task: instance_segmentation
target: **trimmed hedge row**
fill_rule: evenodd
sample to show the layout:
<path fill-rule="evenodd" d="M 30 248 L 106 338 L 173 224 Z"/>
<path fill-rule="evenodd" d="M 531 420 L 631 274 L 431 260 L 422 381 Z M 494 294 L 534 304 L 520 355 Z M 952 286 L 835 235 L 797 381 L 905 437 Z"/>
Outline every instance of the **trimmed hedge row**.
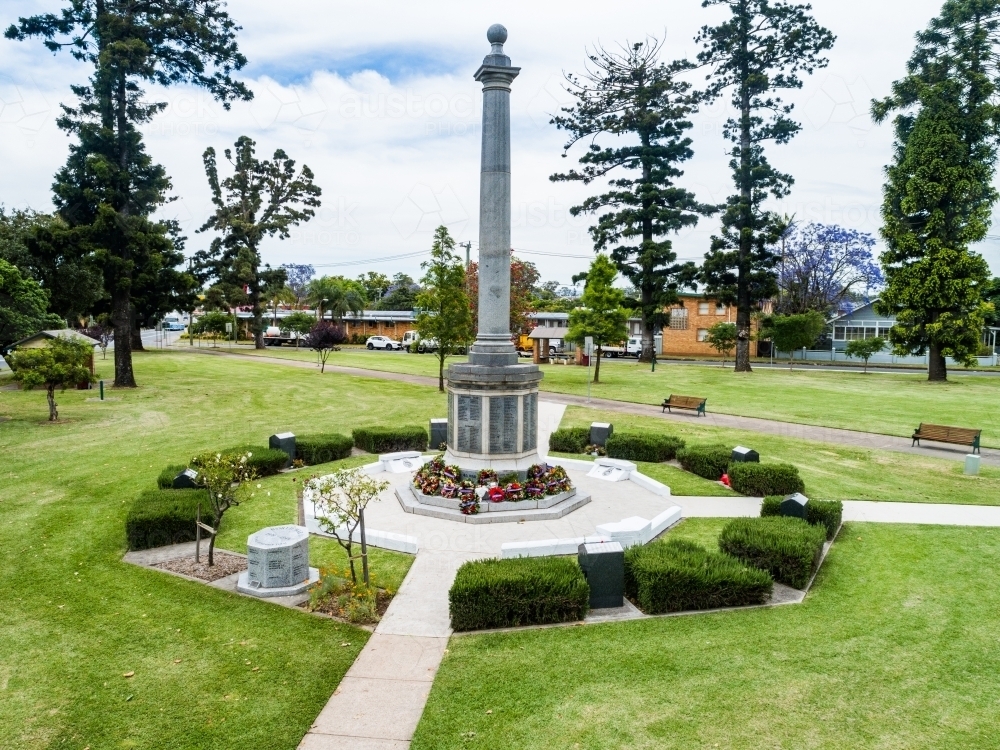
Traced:
<path fill-rule="evenodd" d="M 768 571 L 774 580 L 800 590 L 805 588 L 817 564 L 826 539 L 826 529 L 818 525 L 814 526 L 801 519 L 788 517 L 736 518 L 724 527 L 719 537 L 719 547 L 722 552 L 737 558 L 748 565 Z"/>
<path fill-rule="evenodd" d="M 804 491 L 805 487 L 796 467 L 790 464 L 780 463 L 769 464 L 768 463 L 731 463 L 728 468 L 728 475 L 732 489 L 741 494 L 749 496 L 760 497 L 775 495 L 786 495 Z"/>
<path fill-rule="evenodd" d="M 386 428 L 375 427 L 354 429 L 352 433 L 354 445 L 362 450 L 375 454 L 405 451 L 423 451 L 427 450 L 429 438 L 427 431 L 422 427 L 414 426 L 404 427 Z"/>
<path fill-rule="evenodd" d="M 335 433 L 300 436 L 296 436 L 296 458 L 303 461 L 307 465 L 316 465 L 350 457 L 354 442 L 351 437 Z"/>
<path fill-rule="evenodd" d="M 625 593 L 647 614 L 762 604 L 767 601 L 773 590 L 773 580 L 766 571 L 747 566 L 739 560 L 726 554 L 710 552 L 697 544 L 683 539 L 670 539 L 642 546 L 632 546 L 625 552 Z"/>
<path fill-rule="evenodd" d="M 561 428 L 551 433 L 549 440 L 549 450 L 558 452 L 583 454 L 590 440 L 590 429 L 586 427 Z"/>
<path fill-rule="evenodd" d="M 810 499 L 806 507 L 806 522 L 815 525 L 822 525 L 826 531 L 826 539 L 831 542 L 842 522 L 843 504 L 840 500 L 823 501 Z M 760 513 L 760 517 L 767 517 L 780 516 L 780 505 L 784 496 L 769 496 L 764 498 Z"/>
<path fill-rule="evenodd" d="M 136 498 L 126 516 L 126 532 L 129 549 L 140 550 L 194 540 L 198 503 L 202 504 L 203 512 L 208 506 L 208 496 L 205 490 L 160 490 L 147 490 Z"/>
<path fill-rule="evenodd" d="M 258 478 L 274 475 L 284 468 L 288 460 L 288 455 L 283 451 L 255 445 L 234 446 L 220 451 L 207 451 L 197 456 L 192 459 L 191 466 L 196 468 L 201 465 L 203 461 L 219 452 L 224 456 L 231 456 L 252 453 L 248 463 Z"/>
<path fill-rule="evenodd" d="M 651 433 L 614 433 L 608 439 L 605 446 L 608 457 L 618 459 L 657 463 L 672 460 L 680 449 L 684 448 L 684 441 L 679 438 L 673 436 Z"/>
<path fill-rule="evenodd" d="M 717 482 L 728 470 L 731 458 L 732 450 L 724 445 L 697 445 L 688 446 L 677 452 L 677 458 L 683 468 L 701 477 Z"/>
<path fill-rule="evenodd" d="M 162 490 L 173 489 L 173 480 L 188 467 L 184 465 L 172 465 L 164 468 L 159 475 L 157 479 L 157 487 Z"/>
<path fill-rule="evenodd" d="M 457 631 L 563 622 L 583 619 L 589 608 L 590 589 L 576 560 L 559 557 L 539 557 L 535 558 L 493 559 L 470 561 L 460 567 L 449 593 L 451 625 Z"/>

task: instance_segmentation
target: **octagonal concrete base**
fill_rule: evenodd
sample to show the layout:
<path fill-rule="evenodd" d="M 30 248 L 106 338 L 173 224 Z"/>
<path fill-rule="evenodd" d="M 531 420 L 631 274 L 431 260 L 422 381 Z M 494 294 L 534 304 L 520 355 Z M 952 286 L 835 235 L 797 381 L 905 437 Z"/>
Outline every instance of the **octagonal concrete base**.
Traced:
<path fill-rule="evenodd" d="M 236 587 L 237 591 L 244 594 L 261 598 L 292 596 L 305 593 L 309 587 L 319 581 L 319 570 L 310 566 L 308 580 L 292 586 L 269 588 L 263 588 L 252 586 L 248 580 L 248 571 L 240 572 Z"/>

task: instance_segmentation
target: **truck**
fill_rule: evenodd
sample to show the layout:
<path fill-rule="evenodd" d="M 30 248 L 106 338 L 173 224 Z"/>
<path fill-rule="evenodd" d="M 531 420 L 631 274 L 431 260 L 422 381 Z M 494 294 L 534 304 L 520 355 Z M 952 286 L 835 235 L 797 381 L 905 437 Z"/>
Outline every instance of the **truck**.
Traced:
<path fill-rule="evenodd" d="M 263 338 L 265 346 L 280 346 L 287 343 L 295 346 L 297 339 L 300 344 L 305 343 L 305 339 L 290 331 L 281 329 L 277 326 L 268 326 L 264 333 Z"/>
<path fill-rule="evenodd" d="M 629 337 L 623 344 L 617 345 L 606 345 L 601 347 L 602 355 L 605 358 L 615 358 L 632 356 L 637 358 L 642 350 L 642 342 L 640 337 Z"/>
<path fill-rule="evenodd" d="M 439 346 L 437 340 L 433 338 L 420 338 L 418 331 L 414 330 L 410 330 L 405 332 L 401 340 L 402 348 L 408 352 L 425 353 L 438 351 Z M 458 347 L 456 354 L 463 355 L 466 353 L 466 347 Z"/>

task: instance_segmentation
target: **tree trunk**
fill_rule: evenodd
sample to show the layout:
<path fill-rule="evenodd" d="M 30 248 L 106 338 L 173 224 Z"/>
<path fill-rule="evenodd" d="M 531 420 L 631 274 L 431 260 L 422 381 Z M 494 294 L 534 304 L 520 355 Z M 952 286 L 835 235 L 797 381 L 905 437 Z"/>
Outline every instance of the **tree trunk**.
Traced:
<path fill-rule="evenodd" d="M 439 392 L 445 392 L 444 381 L 444 365 L 446 356 L 443 353 L 443 348 L 439 345 Z"/>
<path fill-rule="evenodd" d="M 943 382 L 947 381 L 947 368 L 945 359 L 938 344 L 933 342 L 929 345 L 928 362 L 928 380 L 931 381 Z"/>
<path fill-rule="evenodd" d="M 260 350 L 266 349 L 263 339 L 263 310 L 260 301 L 260 291 L 256 288 L 257 284 L 256 278 L 250 285 L 248 298 L 252 306 L 254 348 Z"/>
<path fill-rule="evenodd" d="M 54 394 L 55 388 L 54 386 L 47 386 L 47 400 L 49 408 L 49 421 L 53 422 L 58 420 L 57 404 L 56 403 Z"/>
<path fill-rule="evenodd" d="M 114 336 L 115 344 L 114 356 L 115 362 L 115 387 L 136 387 L 132 363 L 131 311 L 131 303 L 128 290 L 117 289 L 113 293 L 113 311 L 112 316 L 115 332 Z"/>
<path fill-rule="evenodd" d="M 138 325 L 133 325 L 131 333 L 131 347 L 133 351 L 144 351 L 144 347 L 141 336 L 141 330 Z"/>
<path fill-rule="evenodd" d="M 215 532 L 211 536 L 208 549 L 208 566 L 211 567 L 214 565 L 214 547 L 217 535 L 218 529 L 218 525 L 214 525 Z"/>
<path fill-rule="evenodd" d="M 602 349 L 600 345 L 598 345 L 595 350 L 597 359 L 595 366 L 595 373 L 593 382 L 596 384 L 599 383 L 599 374 L 602 355 Z"/>
<path fill-rule="evenodd" d="M 740 172 L 739 176 L 741 211 L 737 287 L 737 342 L 734 372 L 751 372 L 750 357 L 750 326 L 751 304 L 749 285 L 750 265 L 753 235 L 753 218 L 752 201 L 753 177 L 751 169 L 751 134 L 752 126 L 751 113 L 750 70 L 747 62 L 749 30 L 746 10 L 741 15 L 740 33 L 741 39 L 740 100 L 741 115 L 740 124 Z"/>
<path fill-rule="evenodd" d="M 360 540 L 362 555 L 363 577 L 364 583 L 366 587 L 370 585 L 370 581 L 368 564 L 366 538 L 365 531 L 364 510 L 362 507 L 359 511 L 359 521 L 361 536 Z"/>

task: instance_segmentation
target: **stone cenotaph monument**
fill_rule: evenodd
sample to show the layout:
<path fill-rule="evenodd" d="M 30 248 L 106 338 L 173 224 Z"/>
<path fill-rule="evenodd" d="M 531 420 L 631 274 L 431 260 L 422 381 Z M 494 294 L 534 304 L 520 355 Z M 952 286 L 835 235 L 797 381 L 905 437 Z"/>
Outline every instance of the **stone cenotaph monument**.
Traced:
<path fill-rule="evenodd" d="M 486 32 L 492 47 L 474 77 L 483 84 L 479 259 L 478 326 L 477 338 L 470 350 L 468 362 L 450 365 L 447 373 L 448 415 L 447 463 L 459 465 L 464 475 L 472 475 L 487 467 L 501 474 L 516 472 L 522 476 L 530 465 L 540 462 L 537 447 L 538 387 L 543 375 L 535 364 L 518 364 L 518 355 L 510 335 L 511 189 L 510 156 L 510 85 L 519 72 L 503 49 L 508 30 L 497 23 Z"/>

